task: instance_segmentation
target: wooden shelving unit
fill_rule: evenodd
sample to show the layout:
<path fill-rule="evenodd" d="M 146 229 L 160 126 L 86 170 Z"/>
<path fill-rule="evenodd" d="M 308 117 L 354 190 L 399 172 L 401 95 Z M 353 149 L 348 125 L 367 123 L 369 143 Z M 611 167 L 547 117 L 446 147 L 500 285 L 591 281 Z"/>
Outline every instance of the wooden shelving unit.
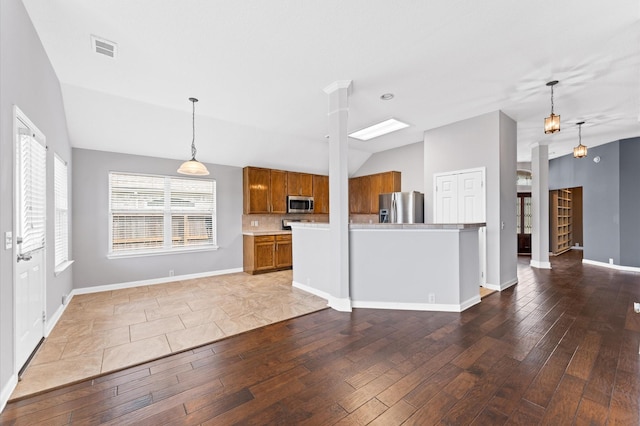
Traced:
<path fill-rule="evenodd" d="M 571 249 L 572 245 L 572 194 L 571 189 L 550 190 L 550 250 L 553 255 L 558 255 Z"/>

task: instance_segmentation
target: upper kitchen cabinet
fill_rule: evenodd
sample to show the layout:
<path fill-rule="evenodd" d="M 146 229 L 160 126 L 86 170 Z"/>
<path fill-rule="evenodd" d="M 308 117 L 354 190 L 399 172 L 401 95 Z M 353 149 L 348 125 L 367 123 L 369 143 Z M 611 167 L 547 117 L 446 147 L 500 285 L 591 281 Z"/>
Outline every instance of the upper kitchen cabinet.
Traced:
<path fill-rule="evenodd" d="M 286 202 L 286 198 L 288 194 L 287 185 L 287 177 L 288 173 L 286 171 L 278 170 L 270 170 L 271 182 L 271 213 L 286 213 L 287 209 Z"/>
<path fill-rule="evenodd" d="M 401 191 L 401 173 L 396 171 L 391 171 L 372 175 L 357 177 L 349 179 L 349 210 L 351 214 L 378 214 L 379 210 L 379 195 L 382 193 L 396 192 Z"/>
<path fill-rule="evenodd" d="M 287 172 L 278 170 L 254 167 L 245 167 L 243 170 L 243 210 L 245 214 L 286 213 L 287 178 Z"/>
<path fill-rule="evenodd" d="M 371 206 L 370 212 L 373 214 L 378 214 L 379 210 L 379 194 L 401 191 L 401 173 L 396 171 L 387 172 L 373 175 L 370 175 Z"/>
<path fill-rule="evenodd" d="M 325 214 L 329 214 L 329 177 L 321 175 L 313 175 L 313 186 L 314 208 L 315 213 Z"/>
<path fill-rule="evenodd" d="M 371 191 L 370 176 L 362 176 L 349 179 L 349 214 L 369 214 L 371 207 Z"/>
<path fill-rule="evenodd" d="M 288 178 L 288 195 L 305 196 L 313 197 L 313 175 L 304 173 L 292 172 L 287 172 Z"/>

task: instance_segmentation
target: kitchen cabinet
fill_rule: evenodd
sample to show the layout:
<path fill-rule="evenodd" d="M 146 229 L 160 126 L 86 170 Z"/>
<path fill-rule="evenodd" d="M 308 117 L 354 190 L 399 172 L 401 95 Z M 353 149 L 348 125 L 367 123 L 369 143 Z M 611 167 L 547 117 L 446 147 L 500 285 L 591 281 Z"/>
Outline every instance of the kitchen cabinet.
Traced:
<path fill-rule="evenodd" d="M 286 171 L 278 170 L 270 170 L 271 209 L 271 213 L 281 213 L 283 214 L 287 212 L 286 198 L 287 196 L 287 177 L 288 173 Z"/>
<path fill-rule="evenodd" d="M 288 195 L 303 196 L 313 196 L 313 175 L 304 173 L 292 172 L 287 172 Z"/>
<path fill-rule="evenodd" d="M 378 214 L 379 210 L 379 194 L 384 193 L 401 191 L 401 173 L 396 171 L 391 171 L 382 173 L 358 177 L 349 179 L 349 210 L 351 214 Z"/>
<path fill-rule="evenodd" d="M 243 235 L 243 243 L 244 271 L 253 274 L 291 268 L 292 264 L 292 241 L 291 234 L 276 234 L 274 235 Z"/>
<path fill-rule="evenodd" d="M 314 213 L 325 214 L 329 214 L 329 177 L 321 175 L 313 175 L 313 186 L 314 208 Z"/>
<path fill-rule="evenodd" d="M 243 213 L 251 214 L 286 213 L 287 175 L 285 171 L 254 167 L 245 167 L 243 170 Z"/>
<path fill-rule="evenodd" d="M 362 176 L 349 179 L 349 212 L 352 214 L 369 214 L 371 207 L 371 193 L 370 176 Z"/>
<path fill-rule="evenodd" d="M 370 192 L 371 196 L 370 213 L 375 214 L 379 214 L 379 195 L 383 193 L 397 192 L 401 191 L 401 173 L 396 171 L 390 171 L 388 172 L 370 175 Z"/>

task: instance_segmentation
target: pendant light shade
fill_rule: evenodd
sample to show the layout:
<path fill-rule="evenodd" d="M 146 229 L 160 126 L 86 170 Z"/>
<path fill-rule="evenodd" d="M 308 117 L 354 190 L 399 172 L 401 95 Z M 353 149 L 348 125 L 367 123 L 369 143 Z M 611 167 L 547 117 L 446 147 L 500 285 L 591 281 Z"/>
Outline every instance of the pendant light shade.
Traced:
<path fill-rule="evenodd" d="M 553 87 L 559 82 L 555 80 L 545 84 L 551 88 L 551 112 L 550 116 L 545 118 L 544 123 L 544 130 L 545 134 L 554 133 L 560 131 L 560 115 L 554 115 L 554 104 Z"/>
<path fill-rule="evenodd" d="M 195 98 L 188 98 L 192 103 L 192 125 L 193 135 L 191 147 L 192 158 L 189 160 L 184 162 L 179 168 L 177 172 L 181 174 L 199 176 L 204 176 L 209 175 L 209 172 L 204 164 L 196 160 L 195 134 L 195 104 L 199 100 Z"/>
<path fill-rule="evenodd" d="M 573 149 L 573 154 L 575 158 L 583 158 L 587 156 L 587 152 L 588 150 L 587 146 L 581 144 L 581 126 L 586 122 L 578 122 L 577 125 L 578 125 L 579 137 L 579 145 Z"/>

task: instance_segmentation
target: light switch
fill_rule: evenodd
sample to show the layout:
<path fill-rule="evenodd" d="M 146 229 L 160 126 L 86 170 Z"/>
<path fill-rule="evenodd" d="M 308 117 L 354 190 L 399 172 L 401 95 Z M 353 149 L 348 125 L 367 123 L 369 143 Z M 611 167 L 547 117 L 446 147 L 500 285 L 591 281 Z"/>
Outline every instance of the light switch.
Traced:
<path fill-rule="evenodd" d="M 8 250 L 12 248 L 12 244 L 13 240 L 12 233 L 11 231 L 7 231 L 6 233 L 5 231 L 5 249 Z"/>

